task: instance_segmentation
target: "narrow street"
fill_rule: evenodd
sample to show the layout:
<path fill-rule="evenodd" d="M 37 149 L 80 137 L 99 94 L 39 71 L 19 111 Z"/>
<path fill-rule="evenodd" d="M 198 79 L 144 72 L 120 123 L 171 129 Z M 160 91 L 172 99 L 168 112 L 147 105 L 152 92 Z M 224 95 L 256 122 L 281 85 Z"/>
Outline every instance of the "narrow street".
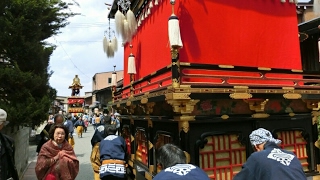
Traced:
<path fill-rule="evenodd" d="M 93 173 L 90 161 L 91 148 L 91 144 L 90 141 L 94 132 L 93 128 L 90 124 L 86 133 L 83 133 L 83 137 L 82 138 L 78 138 L 76 134 L 75 139 L 75 152 L 78 159 L 80 163 L 80 168 L 78 176 L 77 175 L 76 180 L 89 180 L 93 179 Z M 35 180 L 36 178 L 34 170 L 35 164 L 37 160 L 36 151 L 36 146 L 35 141 L 31 141 L 30 143 L 29 150 L 29 166 L 25 172 L 23 177 L 22 180 Z"/>

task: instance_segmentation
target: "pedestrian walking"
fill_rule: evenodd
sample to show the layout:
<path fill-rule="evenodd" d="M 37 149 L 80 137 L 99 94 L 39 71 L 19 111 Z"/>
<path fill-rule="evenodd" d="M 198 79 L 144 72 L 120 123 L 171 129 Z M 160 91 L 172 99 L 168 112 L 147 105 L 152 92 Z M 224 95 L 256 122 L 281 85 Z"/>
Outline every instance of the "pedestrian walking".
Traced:
<path fill-rule="evenodd" d="M 15 164 L 15 156 L 14 158 L 15 152 L 15 148 L 13 139 L 8 136 L 1 133 L 0 134 L 0 155 L 1 159 L 0 164 L 0 179 L 7 180 L 11 179 L 12 180 L 19 180 L 18 174 L 17 171 Z M 1 109 L 0 110 L 0 131 L 10 122 L 6 120 L 7 118 L 7 114 L 5 110 Z"/>
<path fill-rule="evenodd" d="M 105 132 L 105 128 L 104 125 L 101 125 L 97 127 L 93 135 L 91 140 L 92 150 L 91 154 L 90 159 L 92 165 L 94 176 L 94 180 L 100 180 L 99 170 L 101 165 L 100 158 L 100 154 L 99 147 L 101 140 L 103 140 L 106 136 Z"/>
<path fill-rule="evenodd" d="M 72 121 L 72 115 L 70 114 L 67 115 L 67 119 L 64 123 L 64 124 L 68 129 L 69 133 L 68 134 L 68 138 L 67 138 L 70 145 L 74 148 L 75 143 L 73 135 L 74 131 L 74 125 Z"/>
<path fill-rule="evenodd" d="M 302 167 L 301 163 L 295 155 L 291 152 L 282 149 L 277 145 L 282 142 L 278 139 L 274 139 L 270 131 L 263 128 L 258 128 L 260 129 L 255 130 L 249 135 L 250 141 L 252 146 L 256 152 L 252 153 L 243 166 L 241 171 L 234 177 L 234 180 L 257 180 L 255 179 L 264 180 L 284 179 L 297 180 L 305 180 L 307 179 Z"/>
<path fill-rule="evenodd" d="M 53 180 L 57 179 L 66 180 L 74 180 L 79 172 L 79 163 L 73 149 L 71 145 L 67 142 L 66 137 L 69 133 L 67 127 L 61 124 L 58 124 L 53 126 L 50 130 L 49 134 L 51 139 L 43 145 L 37 159 L 35 170 L 38 180 Z"/>
<path fill-rule="evenodd" d="M 76 128 L 79 139 L 81 137 L 82 138 L 83 131 L 85 126 L 84 121 L 83 121 L 81 116 L 80 116 L 76 123 L 74 125 Z"/>
<path fill-rule="evenodd" d="M 39 153 L 43 144 L 47 142 L 50 138 L 49 136 L 49 132 L 53 124 L 62 124 L 64 120 L 64 116 L 61 114 L 56 114 L 53 119 L 54 120 L 48 120 L 47 124 L 41 132 L 40 135 L 40 140 L 37 146 L 36 151 L 38 153 Z"/>

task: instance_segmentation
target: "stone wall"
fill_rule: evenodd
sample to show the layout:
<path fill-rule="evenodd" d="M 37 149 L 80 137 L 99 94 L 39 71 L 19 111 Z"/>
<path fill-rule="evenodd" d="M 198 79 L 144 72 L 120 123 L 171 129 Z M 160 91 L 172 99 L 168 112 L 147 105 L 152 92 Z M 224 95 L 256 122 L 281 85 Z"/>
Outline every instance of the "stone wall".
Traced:
<path fill-rule="evenodd" d="M 27 167 L 28 166 L 29 150 L 29 140 L 30 128 L 28 127 L 24 127 L 21 126 L 17 127 L 13 127 L 15 128 L 10 127 L 6 127 L 3 129 L 2 129 L 1 133 L 5 134 L 11 137 L 15 140 L 15 164 L 19 175 L 21 178 L 21 176 Z"/>

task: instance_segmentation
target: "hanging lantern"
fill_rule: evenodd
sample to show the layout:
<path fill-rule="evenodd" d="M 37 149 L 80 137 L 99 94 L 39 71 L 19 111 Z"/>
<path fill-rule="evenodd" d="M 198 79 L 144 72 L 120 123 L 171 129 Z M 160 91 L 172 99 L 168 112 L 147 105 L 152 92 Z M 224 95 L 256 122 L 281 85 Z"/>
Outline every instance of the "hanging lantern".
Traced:
<path fill-rule="evenodd" d="M 183 46 L 180 33 L 179 21 L 177 16 L 174 13 L 174 8 L 175 0 L 170 0 L 170 2 L 172 5 L 172 14 L 169 18 L 168 25 L 168 30 L 170 46 L 173 47 L 177 47 L 181 48 Z"/>
<path fill-rule="evenodd" d="M 112 73 L 111 86 L 112 86 L 116 87 L 117 85 L 117 74 L 115 70 L 115 66 L 116 67 L 114 64 L 114 72 Z"/>
<path fill-rule="evenodd" d="M 130 45 L 131 51 L 131 52 L 128 58 L 128 69 L 127 73 L 130 74 L 136 74 L 135 58 L 135 57 L 132 52 L 132 47 L 134 46 Z"/>

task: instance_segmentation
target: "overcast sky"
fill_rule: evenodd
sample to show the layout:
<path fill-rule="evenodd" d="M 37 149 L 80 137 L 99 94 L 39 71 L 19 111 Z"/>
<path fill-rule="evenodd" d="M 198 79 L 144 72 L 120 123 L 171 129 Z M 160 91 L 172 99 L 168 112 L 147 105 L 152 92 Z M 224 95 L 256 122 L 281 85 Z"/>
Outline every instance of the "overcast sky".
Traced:
<path fill-rule="evenodd" d="M 113 65 L 116 65 L 116 70 L 123 70 L 123 49 L 121 46 L 121 40 L 118 39 L 119 46 L 114 58 L 107 58 L 103 50 L 102 40 L 104 36 L 104 31 L 108 29 L 108 18 L 107 18 L 109 11 L 104 3 L 112 4 L 113 0 L 77 0 L 81 7 L 73 6 L 71 10 L 76 13 L 80 13 L 82 14 L 69 19 L 70 24 L 66 27 L 62 29 L 60 34 L 49 39 L 48 42 L 55 44 L 57 47 L 50 59 L 50 70 L 54 71 L 54 72 L 50 79 L 50 85 L 58 91 L 57 96 L 71 96 L 71 90 L 67 88 L 70 86 L 75 75 L 78 75 L 84 88 L 80 91 L 80 95 L 83 96 L 85 92 L 92 91 L 92 78 L 95 73 L 113 71 Z M 111 19 L 111 25 L 114 30 L 114 21 Z"/>

